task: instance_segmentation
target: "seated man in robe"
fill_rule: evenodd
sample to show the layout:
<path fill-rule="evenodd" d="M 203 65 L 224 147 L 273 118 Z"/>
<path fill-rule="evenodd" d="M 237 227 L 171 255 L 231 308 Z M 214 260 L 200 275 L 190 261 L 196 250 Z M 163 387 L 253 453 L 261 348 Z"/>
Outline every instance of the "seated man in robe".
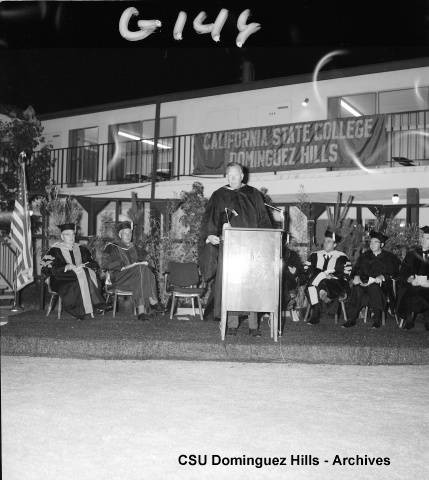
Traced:
<path fill-rule="evenodd" d="M 99 266 L 86 247 L 75 243 L 75 236 L 76 226 L 70 223 L 59 226 L 61 233 L 61 241 L 54 244 L 41 260 L 42 273 L 49 277 L 50 287 L 53 291 L 57 292 L 61 298 L 64 310 L 81 320 L 93 316 L 94 310 L 99 313 L 106 309 L 105 301 L 99 289 L 96 274 L 99 270 Z"/>
<path fill-rule="evenodd" d="M 132 242 L 132 230 L 130 221 L 122 221 L 117 226 L 118 240 L 107 244 L 104 250 L 102 264 L 103 268 L 109 271 L 112 286 L 119 289 L 132 292 L 132 296 L 137 312 L 137 318 L 142 321 L 150 320 L 156 312 L 164 312 L 162 306 L 158 304 L 157 295 L 156 279 L 146 260 L 147 254 L 144 250 L 136 247 Z"/>
<path fill-rule="evenodd" d="M 341 237 L 330 230 L 326 230 L 324 237 L 323 249 L 312 253 L 305 265 L 308 275 L 306 294 L 311 306 L 311 316 L 308 322 L 310 324 L 316 324 L 320 322 L 321 309 L 320 302 L 328 303 L 335 299 L 342 298 L 346 298 L 349 291 L 348 281 L 351 269 L 351 265 L 348 258 L 345 253 L 336 250 L 337 242 L 341 242 Z"/>
<path fill-rule="evenodd" d="M 400 268 L 400 278 L 401 284 L 398 293 L 398 315 L 405 320 L 403 328 L 407 330 L 414 328 L 416 316 L 421 313 L 423 316 L 426 330 L 429 330 L 429 226 L 425 226 L 421 228 L 420 246 L 415 249 L 409 251 L 405 257 Z"/>
<path fill-rule="evenodd" d="M 393 298 L 392 294 L 393 290 L 392 279 L 397 277 L 399 270 L 400 260 L 392 253 L 383 249 L 383 248 L 388 237 L 379 232 L 371 231 L 370 249 L 360 255 L 352 271 L 353 285 L 349 300 L 346 306 L 347 316 L 348 320 L 342 325 L 344 328 L 355 326 L 360 310 L 365 306 L 370 307 L 373 312 L 373 328 L 380 328 L 382 319 L 382 313 L 386 308 L 387 297 Z"/>

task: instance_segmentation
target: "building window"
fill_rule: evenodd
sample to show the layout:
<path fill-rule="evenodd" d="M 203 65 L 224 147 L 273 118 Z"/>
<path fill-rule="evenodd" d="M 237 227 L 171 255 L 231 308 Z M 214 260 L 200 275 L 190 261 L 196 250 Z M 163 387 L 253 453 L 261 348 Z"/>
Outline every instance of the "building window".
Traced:
<path fill-rule="evenodd" d="M 153 152 L 155 131 L 155 119 L 124 123 L 109 126 L 109 143 L 115 145 L 110 156 L 111 165 L 109 169 L 110 179 L 115 181 L 136 182 L 148 180 L 152 171 Z M 176 117 L 172 117 L 160 118 L 160 131 L 158 143 L 158 164 L 157 172 L 160 177 L 170 178 L 171 173 L 172 164 L 173 158 L 173 138 L 175 134 Z"/>
<path fill-rule="evenodd" d="M 429 109 L 429 87 L 418 87 L 406 89 L 379 92 L 379 113 L 385 113 L 408 112 Z"/>
<path fill-rule="evenodd" d="M 377 93 L 354 94 L 336 97 L 330 97 L 327 102 L 328 112 L 328 118 L 339 118 L 365 115 L 407 112 L 412 112 L 429 109 L 429 86 L 416 86 L 418 87 L 397 90 L 385 91 L 381 91 Z"/>
<path fill-rule="evenodd" d="M 366 93 L 362 94 L 350 95 L 328 98 L 328 118 L 340 118 L 376 114 L 376 100 L 377 98 L 376 93 Z"/>
<path fill-rule="evenodd" d="M 98 160 L 98 139 L 99 131 L 98 127 L 92 127 L 88 128 L 69 130 L 69 146 L 71 147 L 68 152 L 67 171 L 67 182 L 70 184 L 85 182 L 91 182 L 96 181 Z"/>

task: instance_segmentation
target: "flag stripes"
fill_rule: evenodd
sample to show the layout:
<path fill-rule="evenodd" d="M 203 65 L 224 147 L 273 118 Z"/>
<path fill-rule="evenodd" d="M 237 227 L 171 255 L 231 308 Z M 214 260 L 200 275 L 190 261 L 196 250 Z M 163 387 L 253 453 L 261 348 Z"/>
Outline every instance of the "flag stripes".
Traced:
<path fill-rule="evenodd" d="M 16 271 L 16 290 L 18 291 L 34 280 L 33 275 L 33 256 L 31 230 L 31 225 L 27 194 L 24 162 L 21 162 L 18 174 L 19 184 L 14 210 L 12 215 L 11 230 L 11 240 L 17 250 Z"/>

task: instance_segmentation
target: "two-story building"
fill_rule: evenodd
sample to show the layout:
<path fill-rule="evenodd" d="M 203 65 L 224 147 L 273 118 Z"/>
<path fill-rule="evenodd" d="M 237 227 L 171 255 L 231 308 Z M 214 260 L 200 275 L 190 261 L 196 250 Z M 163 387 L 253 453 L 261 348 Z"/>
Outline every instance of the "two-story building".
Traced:
<path fill-rule="evenodd" d="M 348 216 L 366 224 L 374 219 L 375 209 L 393 214 L 400 220 L 429 224 L 429 61 L 429 57 L 411 60 L 320 72 L 317 79 L 310 74 L 250 82 L 194 91 L 175 93 L 145 98 L 142 80 L 142 99 L 48 114 L 41 117 L 47 141 L 53 145 L 52 155 L 56 162 L 52 174 L 62 193 L 76 196 L 85 210 L 81 232 L 91 235 L 99 230 L 102 216 L 110 212 L 112 219 L 125 218 L 131 203 L 131 193 L 135 191 L 149 213 L 150 205 L 162 212 L 167 200 L 177 198 L 182 190 L 190 190 L 193 182 L 200 181 L 207 197 L 224 183 L 224 166 L 232 159 L 241 163 L 249 170 L 249 184 L 258 188 L 265 187 L 276 206 L 285 206 L 291 230 L 299 212 L 295 206 L 302 195 L 315 206 L 312 211 L 321 232 L 326 223 L 325 205 L 332 205 L 341 191 L 345 200 L 351 195 L 354 201 Z"/>

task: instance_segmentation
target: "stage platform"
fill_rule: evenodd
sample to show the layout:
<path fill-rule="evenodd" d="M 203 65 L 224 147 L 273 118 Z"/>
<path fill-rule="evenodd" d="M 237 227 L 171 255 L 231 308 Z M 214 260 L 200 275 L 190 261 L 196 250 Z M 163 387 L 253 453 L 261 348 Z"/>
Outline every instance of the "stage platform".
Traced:
<path fill-rule="evenodd" d="M 7 324 L 1 326 L 1 354 L 6 355 L 48 356 L 65 358 L 132 359 L 140 360 L 151 359 L 182 359 L 208 361 L 268 362 L 372 365 L 383 364 L 429 364 L 429 332 L 424 329 L 424 324 L 418 322 L 412 331 L 400 330 L 392 319 L 388 319 L 387 325 L 379 329 L 371 329 L 371 323 L 361 323 L 350 329 L 339 328 L 331 317 L 322 317 L 321 323 L 314 326 L 286 319 L 283 335 L 276 344 L 269 336 L 269 328 L 266 322 L 261 323 L 262 337 L 252 337 L 248 335 L 247 321 L 243 321 L 236 337 L 226 336 L 225 343 L 221 341 L 218 322 L 205 322 L 197 318 L 179 316 L 170 321 L 166 314 L 148 322 L 141 322 L 131 315 L 123 313 L 114 318 L 111 312 L 87 321 L 80 322 L 65 313 L 59 321 L 54 314 L 47 318 L 42 311 L 33 310 L 7 317 Z"/>

